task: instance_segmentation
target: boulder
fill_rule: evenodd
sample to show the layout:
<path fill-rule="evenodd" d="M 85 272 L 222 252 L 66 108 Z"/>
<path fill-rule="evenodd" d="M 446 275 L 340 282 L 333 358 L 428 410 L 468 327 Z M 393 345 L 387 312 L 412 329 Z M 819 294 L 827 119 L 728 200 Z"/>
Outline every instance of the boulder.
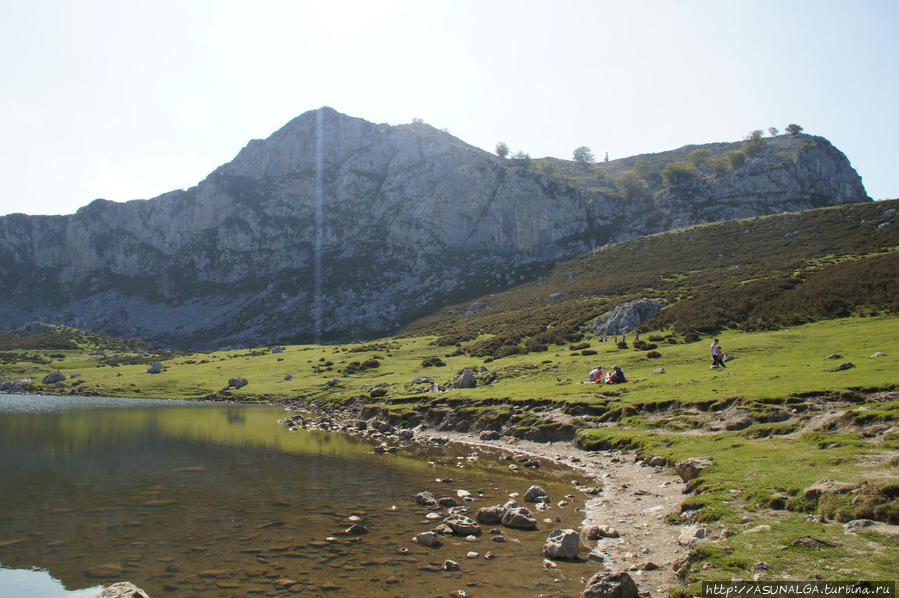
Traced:
<path fill-rule="evenodd" d="M 478 522 L 486 525 L 500 523 L 505 509 L 499 505 L 494 506 L 483 507 L 478 510 L 476 515 L 476 519 Z"/>
<path fill-rule="evenodd" d="M 638 589 L 634 581 L 626 572 L 608 573 L 604 571 L 600 571 L 589 579 L 584 590 L 581 595 L 581 598 L 637 598 L 638 594 Z"/>
<path fill-rule="evenodd" d="M 61 373 L 58 369 L 56 371 L 49 374 L 43 378 L 42 383 L 45 384 L 54 384 L 58 382 L 64 381 L 66 379 L 66 375 Z"/>
<path fill-rule="evenodd" d="M 501 522 L 504 526 L 516 529 L 536 529 L 537 525 L 537 520 L 531 516 L 531 512 L 526 507 L 511 507 L 503 512 Z"/>
<path fill-rule="evenodd" d="M 477 383 L 474 372 L 470 369 L 466 368 L 460 376 L 458 384 L 460 388 L 475 388 L 477 385 Z"/>
<path fill-rule="evenodd" d="M 842 362 L 831 371 L 842 371 L 850 369 L 855 367 L 854 363 L 848 362 Z"/>
<path fill-rule="evenodd" d="M 411 430 L 402 430 L 398 432 L 397 436 L 400 441 L 408 441 L 414 439 L 414 432 Z"/>
<path fill-rule="evenodd" d="M 147 373 L 153 374 L 157 374 L 163 372 L 163 367 L 161 363 L 157 361 L 152 363 L 150 367 L 147 369 Z"/>
<path fill-rule="evenodd" d="M 527 489 L 525 496 L 525 501 L 530 502 L 549 502 L 549 500 L 546 491 L 540 486 L 536 485 L 532 485 Z"/>
<path fill-rule="evenodd" d="M 248 379 L 241 377 L 235 377 L 228 380 L 228 386 L 235 389 L 238 389 L 248 384 Z"/>
<path fill-rule="evenodd" d="M 483 441 L 496 440 L 501 439 L 502 435 L 499 431 L 489 430 L 480 434 L 479 439 Z"/>
<path fill-rule="evenodd" d="M 330 387 L 333 387 L 341 383 L 341 379 L 336 377 L 332 378 L 327 381 L 327 385 Z"/>
<path fill-rule="evenodd" d="M 684 482 L 688 482 L 699 476 L 703 470 L 715 463 L 711 457 L 701 457 L 699 458 L 689 458 L 676 463 L 675 470 Z"/>
<path fill-rule="evenodd" d="M 130 582 L 118 582 L 106 588 L 92 598 L 149 598 L 149 595 L 144 591 Z"/>
<path fill-rule="evenodd" d="M 555 529 L 549 533 L 543 549 L 545 556 L 551 559 L 562 559 L 569 560 L 577 558 L 578 554 L 579 536 L 578 532 L 572 529 Z"/>
<path fill-rule="evenodd" d="M 460 514 L 454 514 L 444 519 L 444 523 L 451 528 L 456 535 L 463 536 L 475 535 L 476 536 L 481 534 L 482 530 L 479 524 L 470 518 Z"/>

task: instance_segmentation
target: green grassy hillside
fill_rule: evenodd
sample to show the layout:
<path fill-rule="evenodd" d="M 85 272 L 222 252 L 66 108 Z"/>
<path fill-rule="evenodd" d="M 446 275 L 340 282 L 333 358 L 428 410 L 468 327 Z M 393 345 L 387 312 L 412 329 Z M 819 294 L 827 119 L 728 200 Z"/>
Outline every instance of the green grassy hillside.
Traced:
<path fill-rule="evenodd" d="M 508 355 L 515 347 L 519 352 L 555 342 L 561 344 L 578 340 L 582 325 L 622 301 L 642 296 L 665 299 L 669 307 L 642 329 L 668 329 L 680 335 L 729 327 L 744 329 L 767 329 L 858 313 L 897 313 L 899 292 L 896 274 L 899 270 L 899 222 L 883 221 L 883 214 L 899 206 L 896 200 L 711 224 L 649 236 L 611 245 L 558 264 L 544 279 L 479 299 L 487 308 L 468 315 L 466 305 L 456 305 L 410 324 L 403 334 L 440 334 L 442 343 L 454 344 L 472 340 L 482 334 L 495 335 L 490 344 Z M 474 353 L 480 356 L 492 354 L 476 344 Z M 527 341 L 538 336 L 529 349 Z"/>

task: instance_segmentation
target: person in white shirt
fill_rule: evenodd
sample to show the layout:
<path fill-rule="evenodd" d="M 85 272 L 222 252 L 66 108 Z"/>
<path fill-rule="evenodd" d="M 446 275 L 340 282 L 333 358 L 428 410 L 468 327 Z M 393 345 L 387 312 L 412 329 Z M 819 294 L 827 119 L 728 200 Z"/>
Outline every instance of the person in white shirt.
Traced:
<path fill-rule="evenodd" d="M 723 359 L 723 352 L 719 344 L 719 339 L 715 338 L 711 346 L 712 367 L 716 367 L 720 366 L 726 368 Z"/>

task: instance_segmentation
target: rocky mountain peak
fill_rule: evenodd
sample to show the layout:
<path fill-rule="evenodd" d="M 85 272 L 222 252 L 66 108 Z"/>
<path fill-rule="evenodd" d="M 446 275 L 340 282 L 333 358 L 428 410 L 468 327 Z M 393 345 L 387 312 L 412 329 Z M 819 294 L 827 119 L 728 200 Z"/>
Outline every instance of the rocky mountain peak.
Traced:
<path fill-rule="evenodd" d="M 162 343 L 201 346 L 382 334 L 437 306 L 505 288 L 537 276 L 555 261 L 606 243 L 691 224 L 868 200 L 860 180 L 846 158 L 823 138 L 784 136 L 768 140 L 765 150 L 723 173 L 700 169 L 684 180 L 665 185 L 659 175 L 665 164 L 684 159 L 683 150 L 640 157 L 650 164 L 645 197 L 625 198 L 614 184 L 624 170 L 634 168 L 635 158 L 605 163 L 606 182 L 570 162 L 554 160 L 555 170 L 505 161 L 426 124 L 378 125 L 324 107 L 300 115 L 264 140 L 254 140 L 192 190 L 170 192 L 154 199 L 119 203 L 97 200 L 68 217 L 0 216 L 0 328 L 14 328 L 33 319 L 66 324 L 117 336 L 150 338 Z M 736 149 L 739 143 L 703 145 L 714 158 Z"/>

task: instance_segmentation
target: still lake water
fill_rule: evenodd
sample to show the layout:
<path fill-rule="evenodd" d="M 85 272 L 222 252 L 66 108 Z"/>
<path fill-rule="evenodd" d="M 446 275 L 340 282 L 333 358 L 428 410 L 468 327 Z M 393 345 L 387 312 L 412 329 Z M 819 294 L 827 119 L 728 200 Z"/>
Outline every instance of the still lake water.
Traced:
<path fill-rule="evenodd" d="M 546 463 L 541 469 L 512 472 L 498 454 L 480 450 L 477 460 L 467 459 L 473 449 L 454 445 L 438 451 L 410 448 L 393 455 L 374 455 L 370 443 L 335 433 L 290 431 L 276 422 L 286 414 L 278 408 L 148 400 L 0 395 L 0 595 L 45 598 L 91 596 L 100 587 L 128 579 L 152 596 L 445 596 L 462 589 L 470 596 L 575 596 L 584 588 L 581 579 L 596 572 L 596 564 L 562 563 L 558 570 L 542 568 L 542 545 L 550 529 L 580 526 L 582 497 L 538 515 L 539 531 L 501 530 L 509 542 L 497 544 L 486 531 L 475 543 L 448 536 L 441 548 L 418 547 L 410 539 L 440 523 L 424 518 L 430 510 L 415 504 L 415 493 L 428 489 L 438 496 L 453 496 L 462 488 L 479 497 L 470 508 L 504 503 L 511 491 L 522 493 L 534 482 L 544 486 L 554 503 L 575 492 L 571 482 L 578 474 Z M 343 533 L 355 514 L 370 531 L 357 537 Z M 459 562 L 461 571 L 442 571 L 445 558 Z M 482 558 L 490 550 L 497 559 Z"/>

